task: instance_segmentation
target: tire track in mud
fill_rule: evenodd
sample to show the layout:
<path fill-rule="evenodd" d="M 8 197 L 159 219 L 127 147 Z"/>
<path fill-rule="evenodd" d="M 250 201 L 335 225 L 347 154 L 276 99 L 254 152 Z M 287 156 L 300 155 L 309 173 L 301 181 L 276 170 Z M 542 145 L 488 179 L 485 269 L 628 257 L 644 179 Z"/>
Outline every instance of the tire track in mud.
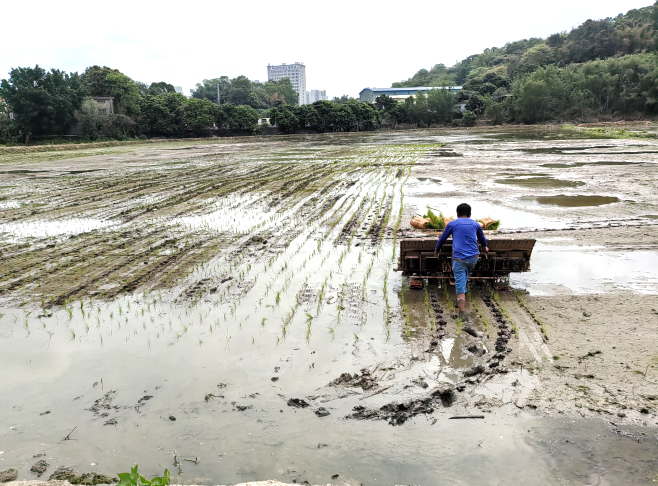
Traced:
<path fill-rule="evenodd" d="M 472 314 L 477 311 L 476 323 L 462 326 L 455 316 L 444 315 L 444 306 L 453 302 L 446 292 L 435 285 L 431 285 L 426 290 L 426 310 L 433 314 L 437 329 L 427 330 L 400 355 L 360 370 L 360 374 L 344 373 L 306 398 L 315 406 L 327 404 L 335 400 L 349 400 L 356 404 L 345 418 L 355 420 L 385 420 L 391 425 L 400 425 L 418 415 L 429 415 L 438 410 L 458 414 L 462 412 L 469 415 L 474 407 L 487 412 L 504 404 L 501 400 L 483 395 L 477 391 L 478 387 L 499 376 L 505 376 L 513 370 L 503 365 L 515 348 L 520 346 L 514 336 L 513 325 L 505 316 L 497 301 L 487 288 L 471 289 Z M 522 386 L 512 383 L 516 405 L 522 406 L 528 390 Z M 437 358 L 446 360 L 437 370 L 431 367 Z M 443 375 L 447 370 L 453 377 L 450 384 Z M 457 367 L 451 360 L 462 361 L 464 355 L 470 356 Z M 372 401 L 385 404 L 374 407 L 366 405 Z M 452 349 L 449 361 L 446 357 L 446 349 Z M 426 372 L 428 366 L 434 371 Z M 358 403 L 367 400 L 366 404 Z"/>

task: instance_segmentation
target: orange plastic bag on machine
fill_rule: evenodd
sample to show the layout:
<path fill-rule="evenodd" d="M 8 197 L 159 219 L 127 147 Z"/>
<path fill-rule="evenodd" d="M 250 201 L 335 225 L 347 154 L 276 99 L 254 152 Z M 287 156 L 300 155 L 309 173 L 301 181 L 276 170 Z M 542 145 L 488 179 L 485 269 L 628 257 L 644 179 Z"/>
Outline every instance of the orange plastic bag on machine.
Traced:
<path fill-rule="evenodd" d="M 415 217 L 411 220 L 411 226 L 412 226 L 418 229 L 425 229 L 426 224 L 432 221 L 429 218 Z"/>
<path fill-rule="evenodd" d="M 478 221 L 483 229 L 487 229 L 491 224 L 497 222 L 491 218 L 483 218 Z"/>

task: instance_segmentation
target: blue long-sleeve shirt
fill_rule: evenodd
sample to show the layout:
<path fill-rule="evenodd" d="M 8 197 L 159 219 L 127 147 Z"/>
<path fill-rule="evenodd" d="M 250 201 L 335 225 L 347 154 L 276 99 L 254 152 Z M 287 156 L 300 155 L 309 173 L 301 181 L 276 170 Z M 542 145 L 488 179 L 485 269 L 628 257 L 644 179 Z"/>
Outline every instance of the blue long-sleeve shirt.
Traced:
<path fill-rule="evenodd" d="M 441 247 L 452 234 L 453 238 L 452 249 L 453 258 L 463 259 L 473 256 L 479 255 L 478 241 L 486 248 L 488 244 L 481 227 L 474 219 L 464 217 L 451 221 L 445 228 L 434 250 L 439 251 Z"/>

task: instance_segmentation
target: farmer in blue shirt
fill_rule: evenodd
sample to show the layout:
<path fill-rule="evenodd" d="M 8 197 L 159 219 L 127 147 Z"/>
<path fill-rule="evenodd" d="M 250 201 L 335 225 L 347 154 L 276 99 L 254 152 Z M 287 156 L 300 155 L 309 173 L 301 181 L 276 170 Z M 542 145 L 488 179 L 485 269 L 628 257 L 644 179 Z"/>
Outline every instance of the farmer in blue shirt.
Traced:
<path fill-rule="evenodd" d="M 478 245 L 478 239 L 487 253 L 489 251 L 488 244 L 481 227 L 475 220 L 471 219 L 471 206 L 463 202 L 456 208 L 458 219 L 450 222 L 445 228 L 435 248 L 434 254 L 438 258 L 438 253 L 449 236 L 453 235 L 452 252 L 453 261 L 452 265 L 455 281 L 459 316 L 463 322 L 467 322 L 466 305 L 465 295 L 467 291 L 466 287 L 470 274 L 478 262 L 480 252 Z"/>

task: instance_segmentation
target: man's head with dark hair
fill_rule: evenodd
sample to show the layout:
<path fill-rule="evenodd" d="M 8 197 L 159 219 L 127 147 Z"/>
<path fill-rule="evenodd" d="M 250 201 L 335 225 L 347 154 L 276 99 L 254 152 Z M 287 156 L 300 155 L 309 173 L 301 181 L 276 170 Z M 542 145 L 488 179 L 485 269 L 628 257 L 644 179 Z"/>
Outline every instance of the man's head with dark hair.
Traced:
<path fill-rule="evenodd" d="M 460 217 L 470 217 L 471 215 L 471 207 L 470 205 L 466 203 L 461 203 L 463 204 L 458 205 L 456 210 L 458 219 Z"/>

